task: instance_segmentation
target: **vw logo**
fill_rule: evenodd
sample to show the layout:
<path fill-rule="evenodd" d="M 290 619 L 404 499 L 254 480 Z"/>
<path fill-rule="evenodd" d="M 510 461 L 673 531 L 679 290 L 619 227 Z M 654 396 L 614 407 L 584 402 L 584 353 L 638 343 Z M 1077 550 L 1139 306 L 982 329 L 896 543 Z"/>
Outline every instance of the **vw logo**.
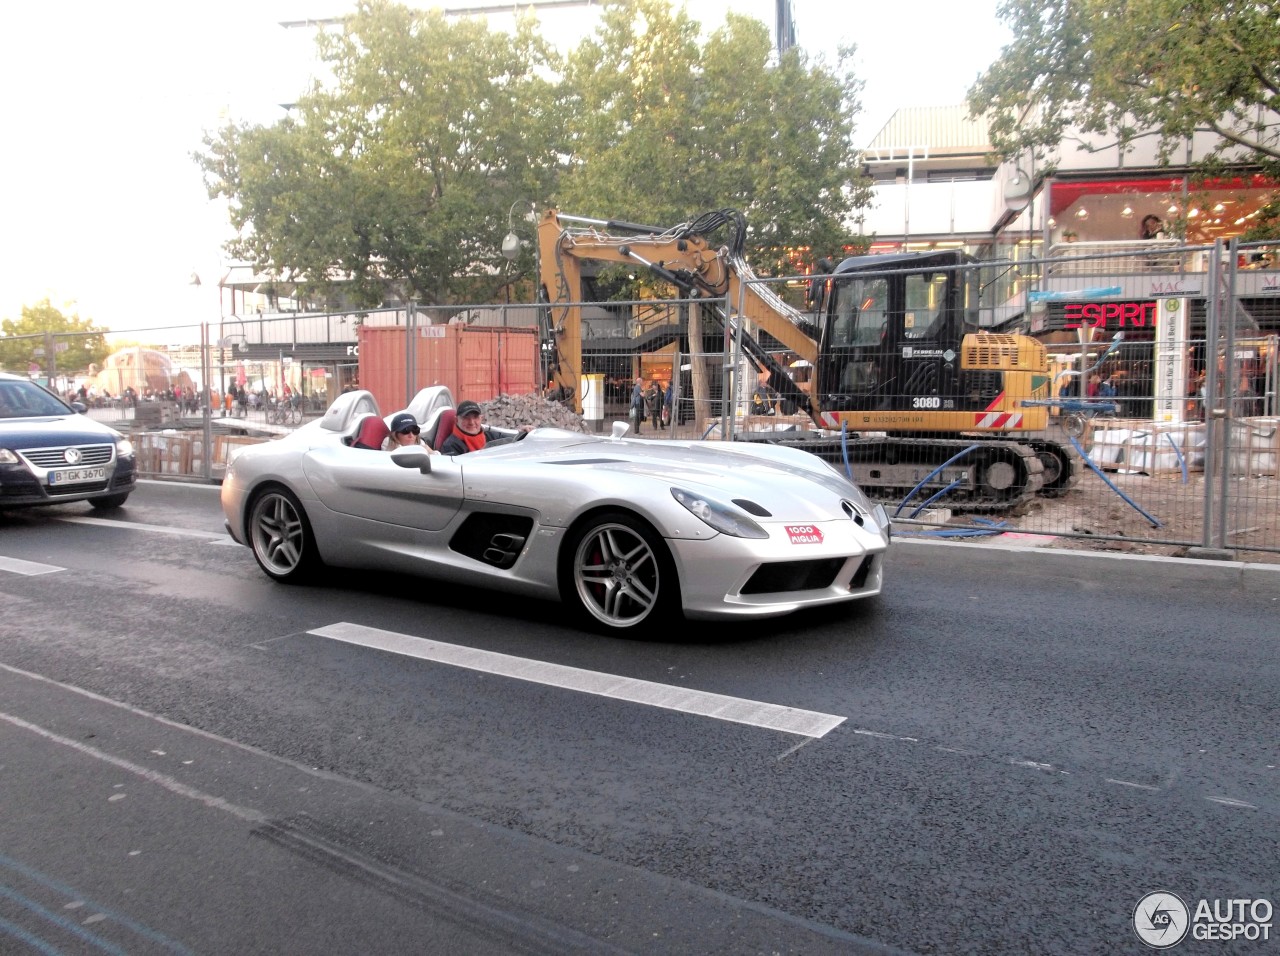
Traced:
<path fill-rule="evenodd" d="M 65 450 L 63 456 L 65 461 L 69 464 L 74 465 L 79 463 L 83 457 L 80 449 L 72 447 Z"/>

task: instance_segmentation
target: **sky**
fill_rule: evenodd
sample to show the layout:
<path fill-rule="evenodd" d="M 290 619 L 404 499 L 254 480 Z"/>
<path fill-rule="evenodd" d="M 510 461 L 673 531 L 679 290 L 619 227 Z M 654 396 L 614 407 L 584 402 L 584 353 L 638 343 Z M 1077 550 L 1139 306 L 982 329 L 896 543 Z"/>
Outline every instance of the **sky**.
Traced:
<path fill-rule="evenodd" d="M 230 305 L 221 304 L 216 283 L 230 265 L 221 247 L 231 234 L 224 209 L 209 199 L 191 154 L 201 147 L 202 136 L 227 120 L 274 123 L 306 84 L 312 62 L 310 30 L 281 27 L 282 22 L 338 16 L 352 8 L 351 0 L 47 0 L 9 5 L 0 44 L 0 319 L 19 319 L 22 308 L 42 301 L 116 331 L 216 322 Z M 798 45 L 833 62 L 837 44 L 857 45 L 856 73 L 866 82 L 856 136 L 867 144 L 900 106 L 956 104 L 1009 38 L 993 13 L 998 0 L 917 0 L 906 7 L 862 0 L 791 0 Z M 698 0 L 686 8 L 709 30 L 720 24 L 728 7 L 774 26 L 774 0 Z M 543 11 L 544 31 L 572 46 L 594 14 L 571 9 Z"/>

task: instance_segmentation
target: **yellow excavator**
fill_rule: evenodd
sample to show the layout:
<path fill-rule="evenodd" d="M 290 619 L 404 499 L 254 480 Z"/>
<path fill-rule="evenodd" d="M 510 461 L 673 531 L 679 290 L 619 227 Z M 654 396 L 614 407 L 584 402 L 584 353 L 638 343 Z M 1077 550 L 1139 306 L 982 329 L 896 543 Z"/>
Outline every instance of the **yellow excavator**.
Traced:
<path fill-rule="evenodd" d="M 702 300 L 717 343 L 735 342 L 787 408 L 805 412 L 815 427 L 805 431 L 740 431 L 736 437 L 799 446 L 844 467 L 863 488 L 885 494 L 914 494 L 966 510 L 1005 508 L 1036 494 L 1058 494 L 1074 482 L 1080 461 L 1074 450 L 1047 436 L 1051 379 L 1045 346 L 1028 336 L 984 332 L 978 328 L 979 266 L 959 250 L 849 257 L 809 279 L 804 312 L 786 303 L 771 284 L 759 281 L 742 257 L 746 226 L 739 213 L 722 209 L 670 228 L 564 215 L 551 208 L 542 215 L 538 229 L 541 297 L 547 308 L 556 383 L 576 397 L 583 366 L 584 265 L 593 261 L 643 267 L 688 298 Z M 796 381 L 795 367 L 809 371 L 808 382 Z M 723 244 L 712 244 L 711 235 L 729 233 Z"/>

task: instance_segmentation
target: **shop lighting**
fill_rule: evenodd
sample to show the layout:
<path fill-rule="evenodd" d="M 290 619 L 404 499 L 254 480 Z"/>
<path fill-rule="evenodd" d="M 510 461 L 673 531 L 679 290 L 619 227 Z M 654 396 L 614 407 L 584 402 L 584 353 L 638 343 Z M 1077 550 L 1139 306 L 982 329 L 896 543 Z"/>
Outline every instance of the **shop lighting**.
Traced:
<path fill-rule="evenodd" d="M 1089 218 L 1089 212 L 1087 208 L 1082 206 L 1075 212 L 1075 217 L 1080 220 L 1085 220 Z"/>
<path fill-rule="evenodd" d="M 1122 218 L 1129 219 L 1133 217 L 1134 213 L 1132 206 L 1126 203 L 1120 214 Z"/>

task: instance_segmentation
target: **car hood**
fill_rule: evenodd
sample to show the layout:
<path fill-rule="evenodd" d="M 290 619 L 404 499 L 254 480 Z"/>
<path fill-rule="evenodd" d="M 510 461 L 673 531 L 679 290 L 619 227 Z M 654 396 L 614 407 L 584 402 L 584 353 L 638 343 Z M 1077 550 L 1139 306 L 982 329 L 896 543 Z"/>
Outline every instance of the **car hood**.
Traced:
<path fill-rule="evenodd" d="M 847 517 L 841 502 L 850 500 L 868 515 L 874 508 L 861 491 L 816 457 L 796 449 L 746 443 L 616 440 L 590 437 L 566 440 L 568 433 L 543 436 L 543 430 L 532 433 L 528 440 L 463 458 L 463 473 L 469 478 L 492 465 L 496 470 L 520 462 L 520 467 L 589 468 L 596 480 L 607 483 L 609 474 L 653 481 L 724 501 L 750 501 L 770 513 L 765 517 L 748 508 L 757 521 L 820 521 Z"/>
<path fill-rule="evenodd" d="M 61 445 L 101 443 L 113 442 L 121 437 L 120 433 L 93 419 L 80 415 L 46 416 L 31 418 L 0 418 L 0 446 L 16 450 Z"/>

